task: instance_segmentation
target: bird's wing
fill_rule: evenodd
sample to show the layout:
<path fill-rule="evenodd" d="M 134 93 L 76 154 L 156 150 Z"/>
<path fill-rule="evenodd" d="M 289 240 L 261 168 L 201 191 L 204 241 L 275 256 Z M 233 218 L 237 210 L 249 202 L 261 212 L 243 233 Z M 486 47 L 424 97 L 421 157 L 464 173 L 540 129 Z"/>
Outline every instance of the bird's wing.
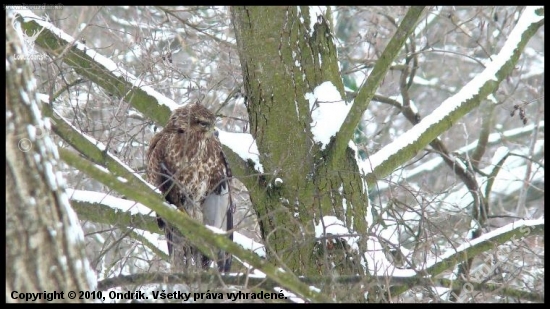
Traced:
<path fill-rule="evenodd" d="M 161 141 L 163 136 L 162 133 L 157 133 L 152 139 L 149 147 L 147 153 L 147 175 L 148 181 L 156 187 L 160 189 L 162 184 L 161 171 L 161 163 L 164 157 L 164 148 Z"/>
<path fill-rule="evenodd" d="M 165 134 L 162 132 L 154 136 L 151 142 L 147 155 L 148 164 L 147 171 L 148 180 L 160 190 L 165 196 L 168 203 L 173 204 L 180 208 L 184 201 L 177 193 L 178 190 L 171 190 L 176 186 L 175 175 L 175 169 L 172 165 L 166 152 L 167 148 L 167 144 L 169 144 L 169 135 Z"/>
<path fill-rule="evenodd" d="M 220 152 L 224 167 L 224 176 L 218 185 L 204 200 L 202 204 L 204 224 L 216 227 L 225 231 L 229 231 L 228 237 L 233 241 L 233 216 L 234 206 L 232 201 L 230 181 L 232 176 L 232 174 L 222 150 Z M 225 252 L 219 252 L 218 263 L 219 270 L 227 272 L 230 270 L 232 258 L 231 255 Z"/>
<path fill-rule="evenodd" d="M 204 199 L 202 207 L 203 211 L 204 224 L 206 224 L 226 231 L 232 229 L 229 226 L 227 212 L 231 210 L 231 198 L 229 190 L 229 185 L 228 183 L 223 186 L 219 193 L 215 191 L 211 193 Z"/>
<path fill-rule="evenodd" d="M 147 169 L 147 177 L 149 182 L 151 183 L 163 193 L 168 203 L 173 204 L 177 206 L 179 201 L 175 196 L 175 192 L 167 193 L 174 184 L 173 181 L 173 173 L 167 165 L 166 158 L 166 139 L 167 137 L 162 130 L 152 138 L 147 154 L 147 160 L 148 164 Z M 172 229 L 165 229 L 166 225 L 166 223 L 157 213 L 157 223 L 160 228 L 165 230 L 168 244 L 168 249 L 170 256 L 172 253 L 172 235 L 170 231 Z"/>
<path fill-rule="evenodd" d="M 173 188 L 176 183 L 174 179 L 174 170 L 169 161 L 166 152 L 168 140 L 168 135 L 161 132 L 154 136 L 151 141 L 147 157 L 148 163 L 147 174 L 149 181 L 157 187 L 163 194 L 167 202 L 174 205 L 179 208 L 183 203 L 178 194 L 178 190 Z M 157 221 L 159 228 L 164 229 L 166 238 L 169 256 L 179 263 L 185 260 L 184 258 L 185 252 L 183 249 L 174 251 L 175 244 L 180 244 L 185 243 L 181 232 L 164 220 L 157 214 Z M 173 258 L 174 254 L 179 256 Z"/>

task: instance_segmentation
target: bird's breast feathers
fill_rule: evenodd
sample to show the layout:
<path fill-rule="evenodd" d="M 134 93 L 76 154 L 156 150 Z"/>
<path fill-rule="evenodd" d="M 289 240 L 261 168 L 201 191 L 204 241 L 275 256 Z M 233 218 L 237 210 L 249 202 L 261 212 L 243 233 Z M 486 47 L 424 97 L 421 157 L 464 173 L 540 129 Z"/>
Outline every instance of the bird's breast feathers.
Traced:
<path fill-rule="evenodd" d="M 221 146 L 212 141 L 208 141 L 200 140 L 198 147 L 182 147 L 178 152 L 176 162 L 172 162 L 175 168 L 175 177 L 182 188 L 194 202 L 199 203 L 214 190 L 225 177 L 227 172 L 220 156 L 221 150 Z"/>

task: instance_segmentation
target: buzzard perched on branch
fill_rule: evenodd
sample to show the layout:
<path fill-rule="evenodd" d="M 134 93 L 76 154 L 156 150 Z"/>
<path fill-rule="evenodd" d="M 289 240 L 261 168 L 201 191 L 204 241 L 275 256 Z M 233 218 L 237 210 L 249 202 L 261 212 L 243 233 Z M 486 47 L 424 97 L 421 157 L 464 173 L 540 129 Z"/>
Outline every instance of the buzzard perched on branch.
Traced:
<path fill-rule="evenodd" d="M 176 109 L 172 114 L 166 126 L 152 138 L 147 155 L 148 164 L 147 171 L 147 176 L 150 182 L 157 186 L 164 195 L 167 202 L 175 205 L 179 210 L 184 211 L 193 218 L 205 224 L 228 231 L 233 230 L 233 220 L 232 216 L 233 208 L 230 191 L 231 172 L 220 142 L 215 131 L 215 115 L 198 103 Z M 191 265 L 193 260 L 195 265 L 202 264 L 202 268 L 208 268 L 211 262 L 205 254 L 201 256 L 197 249 L 190 246 L 179 230 L 159 217 L 158 221 L 159 227 L 164 229 L 168 245 L 168 249 L 172 265 L 178 269 L 184 268 Z M 230 271 L 232 256 L 223 252 L 219 252 L 217 264 L 220 271 L 226 272 Z M 233 235 L 231 231 L 228 238 L 233 239 Z"/>

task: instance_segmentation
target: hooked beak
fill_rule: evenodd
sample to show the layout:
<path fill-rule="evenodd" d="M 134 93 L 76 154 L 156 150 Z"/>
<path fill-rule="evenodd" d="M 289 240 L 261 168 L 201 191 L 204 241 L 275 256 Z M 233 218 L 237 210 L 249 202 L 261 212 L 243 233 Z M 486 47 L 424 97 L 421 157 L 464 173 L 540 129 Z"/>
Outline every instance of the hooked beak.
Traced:
<path fill-rule="evenodd" d="M 216 129 L 214 125 L 211 125 L 208 129 L 206 133 L 207 138 L 209 138 L 216 133 L 217 136 L 217 132 Z"/>

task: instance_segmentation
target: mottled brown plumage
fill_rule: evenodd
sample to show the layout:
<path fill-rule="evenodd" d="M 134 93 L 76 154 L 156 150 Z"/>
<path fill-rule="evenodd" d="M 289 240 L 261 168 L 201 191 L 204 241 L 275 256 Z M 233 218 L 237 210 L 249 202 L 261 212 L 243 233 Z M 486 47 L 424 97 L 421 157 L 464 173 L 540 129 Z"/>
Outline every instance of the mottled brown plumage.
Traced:
<path fill-rule="evenodd" d="M 147 172 L 148 180 L 160 189 L 168 202 L 175 205 L 179 210 L 186 211 L 191 217 L 204 223 L 227 231 L 233 228 L 232 214 L 233 208 L 230 192 L 231 171 L 222 150 L 221 144 L 215 133 L 215 116 L 210 111 L 200 104 L 196 103 L 176 109 L 172 114 L 166 126 L 152 138 L 147 155 L 148 165 Z M 168 250 L 172 260 L 172 265 L 177 268 L 189 266 L 192 256 L 194 261 L 199 261 L 199 255 L 195 249 L 189 246 L 180 232 L 162 219 L 158 217 L 159 227 L 164 228 L 168 244 Z M 231 256 L 221 251 L 218 255 L 218 266 L 221 271 L 229 271 L 231 264 Z M 209 267 L 210 262 L 206 256 L 202 256 L 202 267 Z M 228 235 L 232 240 L 232 232 Z"/>

